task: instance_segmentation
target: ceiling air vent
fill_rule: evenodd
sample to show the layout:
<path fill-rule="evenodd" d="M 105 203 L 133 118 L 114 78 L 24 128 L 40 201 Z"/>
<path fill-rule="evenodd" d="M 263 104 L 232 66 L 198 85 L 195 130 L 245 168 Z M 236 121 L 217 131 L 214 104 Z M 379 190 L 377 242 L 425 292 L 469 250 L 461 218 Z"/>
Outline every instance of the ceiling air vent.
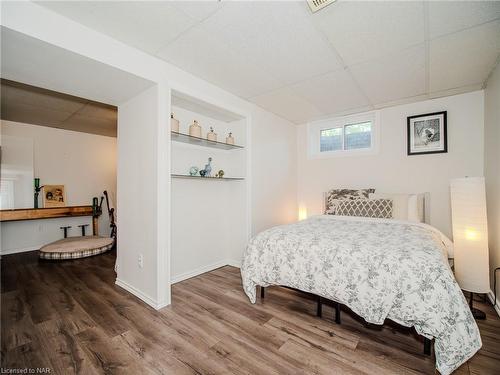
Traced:
<path fill-rule="evenodd" d="M 337 0 L 307 0 L 307 2 L 310 8 L 313 13 L 318 11 L 330 4 L 334 3 Z"/>

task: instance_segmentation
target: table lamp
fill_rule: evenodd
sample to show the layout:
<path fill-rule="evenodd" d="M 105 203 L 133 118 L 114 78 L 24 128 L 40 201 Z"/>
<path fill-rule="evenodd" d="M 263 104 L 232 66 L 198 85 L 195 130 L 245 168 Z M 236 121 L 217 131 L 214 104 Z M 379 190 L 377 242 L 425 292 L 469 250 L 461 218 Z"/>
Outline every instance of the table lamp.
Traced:
<path fill-rule="evenodd" d="M 301 205 L 299 206 L 298 215 L 298 220 L 301 221 L 307 219 L 307 207 L 303 205 Z"/>
<path fill-rule="evenodd" d="M 490 289 L 489 274 L 488 237 L 485 182 L 484 177 L 465 177 L 451 180 L 451 204 L 454 250 L 454 259 L 455 277 L 462 290 L 470 292 L 470 306 L 473 316 L 477 319 L 486 319 L 485 313 L 473 307 L 473 293 L 488 293 Z"/>

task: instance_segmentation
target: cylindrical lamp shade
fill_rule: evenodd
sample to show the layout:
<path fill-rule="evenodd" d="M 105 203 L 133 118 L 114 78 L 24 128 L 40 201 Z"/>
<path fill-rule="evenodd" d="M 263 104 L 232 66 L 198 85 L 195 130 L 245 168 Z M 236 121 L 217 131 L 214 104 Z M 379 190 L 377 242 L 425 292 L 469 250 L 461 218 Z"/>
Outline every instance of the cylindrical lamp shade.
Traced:
<path fill-rule="evenodd" d="M 485 181 L 483 177 L 469 177 L 451 180 L 451 200 L 453 235 L 454 249 L 454 259 L 455 275 L 459 285 L 464 290 L 476 293 L 486 293 L 490 291 L 489 276 L 488 233 L 486 204 Z"/>

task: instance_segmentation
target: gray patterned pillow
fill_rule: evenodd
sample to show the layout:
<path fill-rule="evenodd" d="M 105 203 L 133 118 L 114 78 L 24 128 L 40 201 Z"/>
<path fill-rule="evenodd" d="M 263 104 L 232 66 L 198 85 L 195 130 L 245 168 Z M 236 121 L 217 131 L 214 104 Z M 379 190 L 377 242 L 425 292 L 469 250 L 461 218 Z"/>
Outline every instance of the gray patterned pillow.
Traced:
<path fill-rule="evenodd" d="M 372 188 L 368 189 L 333 189 L 328 191 L 326 199 L 325 214 L 330 214 L 334 215 L 336 206 L 340 200 L 348 200 L 367 199 L 370 193 L 374 193 L 375 189 Z"/>
<path fill-rule="evenodd" d="M 340 200 L 335 211 L 335 215 L 344 216 L 371 217 L 369 218 L 392 218 L 393 206 L 391 199 L 357 199 L 353 200 Z"/>

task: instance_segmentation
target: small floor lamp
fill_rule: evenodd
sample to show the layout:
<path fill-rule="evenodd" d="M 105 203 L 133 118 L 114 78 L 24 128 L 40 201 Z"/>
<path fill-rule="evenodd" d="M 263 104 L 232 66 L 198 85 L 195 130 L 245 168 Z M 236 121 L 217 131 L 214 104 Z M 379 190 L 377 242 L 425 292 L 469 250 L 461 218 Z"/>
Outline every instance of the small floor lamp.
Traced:
<path fill-rule="evenodd" d="M 489 277 L 488 235 L 487 222 L 485 182 L 483 177 L 465 177 L 451 180 L 451 201 L 453 233 L 455 277 L 462 290 L 470 292 L 470 306 L 473 316 L 477 319 L 486 319 L 485 313 L 473 307 L 473 293 L 488 293 L 490 288 Z"/>

